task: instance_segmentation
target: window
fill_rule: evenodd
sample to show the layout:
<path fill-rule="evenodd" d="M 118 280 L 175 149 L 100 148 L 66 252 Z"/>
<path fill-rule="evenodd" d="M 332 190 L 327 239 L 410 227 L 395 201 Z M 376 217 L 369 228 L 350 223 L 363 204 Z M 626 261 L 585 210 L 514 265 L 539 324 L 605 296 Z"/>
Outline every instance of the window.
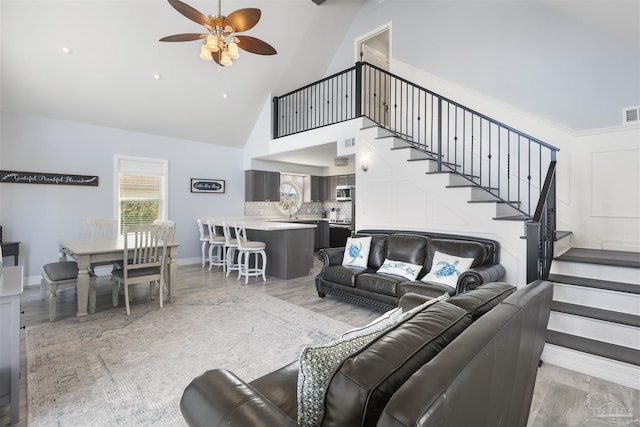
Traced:
<path fill-rule="evenodd" d="M 115 186 L 116 192 L 116 203 L 117 215 L 120 233 L 128 226 L 135 225 L 152 224 L 155 219 L 167 219 L 168 205 L 168 192 L 167 188 L 168 176 L 168 160 L 131 157 L 115 156 L 116 180 Z"/>

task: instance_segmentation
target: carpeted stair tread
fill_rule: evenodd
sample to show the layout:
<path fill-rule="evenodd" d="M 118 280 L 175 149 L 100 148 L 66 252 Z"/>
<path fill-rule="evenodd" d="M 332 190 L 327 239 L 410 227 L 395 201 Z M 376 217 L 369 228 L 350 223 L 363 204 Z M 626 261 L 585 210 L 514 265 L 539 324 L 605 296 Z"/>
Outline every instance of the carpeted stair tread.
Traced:
<path fill-rule="evenodd" d="M 572 335 L 552 330 L 546 330 L 546 341 L 547 343 L 606 358 L 638 366 L 640 362 L 640 350 L 625 347 L 613 344 Z"/>

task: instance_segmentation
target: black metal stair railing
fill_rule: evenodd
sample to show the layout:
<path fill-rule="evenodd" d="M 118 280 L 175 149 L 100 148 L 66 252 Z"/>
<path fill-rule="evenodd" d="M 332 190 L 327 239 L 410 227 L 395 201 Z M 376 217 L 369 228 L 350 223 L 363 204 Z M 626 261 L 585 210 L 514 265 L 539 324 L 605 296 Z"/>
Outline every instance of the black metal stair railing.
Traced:
<path fill-rule="evenodd" d="M 496 216 L 506 219 L 531 219 L 542 189 L 544 174 L 551 162 L 556 160 L 557 148 L 540 140 L 409 81 L 365 62 L 359 62 L 353 67 L 281 96 L 273 98 L 273 139 L 365 116 L 414 148 L 426 154 L 435 164 L 432 170 L 436 172 L 453 172 L 462 177 L 467 184 L 480 190 L 473 196 L 479 201 L 498 201 L 500 207 Z"/>
<path fill-rule="evenodd" d="M 554 256 L 554 247 L 556 228 L 556 188 L 555 181 L 556 161 L 552 161 L 548 168 L 539 200 L 532 219 L 526 223 L 527 259 L 527 283 L 540 279 L 548 280 L 552 260 Z"/>

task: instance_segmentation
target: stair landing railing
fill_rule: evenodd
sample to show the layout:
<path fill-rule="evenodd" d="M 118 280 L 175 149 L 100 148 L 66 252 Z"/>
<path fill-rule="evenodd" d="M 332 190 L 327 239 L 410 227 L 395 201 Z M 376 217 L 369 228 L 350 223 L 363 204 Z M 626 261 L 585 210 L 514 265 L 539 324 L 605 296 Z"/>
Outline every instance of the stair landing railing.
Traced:
<path fill-rule="evenodd" d="M 452 172 L 461 177 L 464 184 L 475 188 L 472 202 L 497 201 L 496 219 L 528 221 L 532 219 L 539 204 L 550 165 L 556 161 L 557 148 L 543 141 L 371 64 L 359 62 L 350 68 L 286 94 L 273 98 L 272 123 L 274 139 L 362 117 L 366 117 L 398 139 L 424 154 L 435 166 L 430 169 L 436 172 Z M 554 206 L 555 210 L 555 191 L 552 191 Z"/>

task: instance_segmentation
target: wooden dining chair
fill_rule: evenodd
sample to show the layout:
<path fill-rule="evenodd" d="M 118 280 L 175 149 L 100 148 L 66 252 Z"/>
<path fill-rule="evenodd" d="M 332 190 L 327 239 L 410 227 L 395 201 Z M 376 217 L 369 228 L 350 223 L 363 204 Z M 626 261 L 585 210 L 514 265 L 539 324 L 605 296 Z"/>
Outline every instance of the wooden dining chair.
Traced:
<path fill-rule="evenodd" d="M 171 220 L 158 220 L 153 220 L 153 225 L 158 225 L 164 227 L 164 234 L 163 238 L 167 240 L 167 242 L 172 242 L 175 240 L 176 228 L 176 222 Z"/>
<path fill-rule="evenodd" d="M 156 282 L 159 290 L 160 307 L 163 308 L 163 295 L 165 283 L 164 275 L 165 271 L 164 266 L 168 259 L 164 254 L 166 253 L 166 242 L 163 238 L 165 231 L 163 227 L 158 225 L 128 226 L 124 234 L 124 247 L 122 263 L 122 268 L 115 269 L 112 273 L 115 283 L 112 290 L 113 307 L 118 305 L 120 283 L 124 288 L 124 296 L 127 315 L 130 315 L 129 290 L 130 285 L 149 282 L 151 298 L 153 299 L 153 287 Z"/>
<path fill-rule="evenodd" d="M 88 239 L 116 238 L 118 234 L 117 229 L 117 220 L 113 219 L 92 219 L 92 220 L 83 220 L 83 238 Z"/>

